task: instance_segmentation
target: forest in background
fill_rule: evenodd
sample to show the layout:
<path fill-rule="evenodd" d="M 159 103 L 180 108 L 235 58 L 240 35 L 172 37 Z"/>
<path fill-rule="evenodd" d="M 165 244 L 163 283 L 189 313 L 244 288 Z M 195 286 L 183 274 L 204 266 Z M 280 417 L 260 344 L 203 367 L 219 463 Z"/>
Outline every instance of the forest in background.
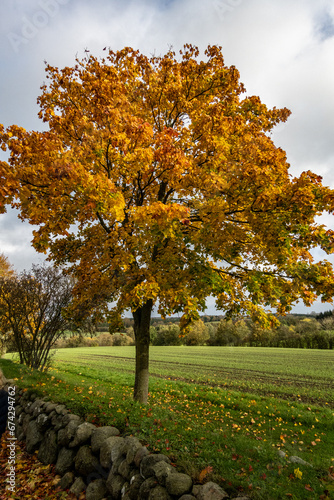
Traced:
<path fill-rule="evenodd" d="M 263 328 L 248 318 L 240 319 L 227 319 L 221 315 L 203 315 L 198 321 L 194 322 L 185 335 L 182 334 L 179 325 L 179 318 L 175 317 L 165 318 L 155 317 L 151 318 L 150 335 L 151 345 L 160 346 L 176 346 L 180 345 L 195 346 L 205 345 L 210 346 L 237 346 L 260 347 L 302 348 L 315 349 L 334 349 L 334 315 L 332 310 L 316 315 L 291 314 L 279 318 L 280 326 L 271 328 Z M 133 318 L 124 318 L 122 328 L 116 333 L 108 323 L 99 323 L 95 325 L 88 321 L 81 329 L 68 331 L 57 341 L 56 348 L 113 345 L 118 346 L 135 345 L 133 326 Z"/>

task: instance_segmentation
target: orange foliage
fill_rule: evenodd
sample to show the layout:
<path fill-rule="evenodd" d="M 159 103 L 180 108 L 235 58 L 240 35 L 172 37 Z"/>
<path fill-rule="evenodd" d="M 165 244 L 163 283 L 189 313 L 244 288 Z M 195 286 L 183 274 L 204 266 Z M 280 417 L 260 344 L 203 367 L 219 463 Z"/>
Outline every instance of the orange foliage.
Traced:
<path fill-rule="evenodd" d="M 92 303 L 100 309 L 107 300 L 116 302 L 114 311 L 118 316 L 126 309 L 136 310 L 149 301 L 158 304 L 161 315 L 184 311 L 181 326 L 185 327 L 205 306 L 205 297 L 212 295 L 216 297 L 218 307 L 234 313 L 246 312 L 259 320 L 266 320 L 260 305 L 277 308 L 282 315 L 300 298 L 309 306 L 319 295 L 325 301 L 331 301 L 334 281 L 332 266 L 326 261 L 314 263 L 309 250 L 318 245 L 329 254 L 333 251 L 333 232 L 314 221 L 323 211 L 334 212 L 334 192 L 322 185 L 320 176 L 304 171 L 299 178 L 291 178 L 285 154 L 270 138 L 270 131 L 277 123 L 286 121 L 290 113 L 287 109 L 269 109 L 255 96 L 241 97 L 245 90 L 236 68 L 225 66 L 220 47 L 208 46 L 202 61 L 197 47 L 186 45 L 178 57 L 172 50 L 160 57 L 149 58 L 129 47 L 117 52 L 110 51 L 105 60 L 88 56 L 71 68 L 46 67 L 48 83 L 42 87 L 39 116 L 48 126 L 48 130 L 28 132 L 17 126 L 0 129 L 0 146 L 11 153 L 8 162 L 0 162 L 0 176 L 3 180 L 0 196 L 3 211 L 6 203 L 11 203 L 20 210 L 21 217 L 40 227 L 34 233 L 33 246 L 57 263 L 66 263 L 77 278 L 78 301 L 85 307 Z"/>

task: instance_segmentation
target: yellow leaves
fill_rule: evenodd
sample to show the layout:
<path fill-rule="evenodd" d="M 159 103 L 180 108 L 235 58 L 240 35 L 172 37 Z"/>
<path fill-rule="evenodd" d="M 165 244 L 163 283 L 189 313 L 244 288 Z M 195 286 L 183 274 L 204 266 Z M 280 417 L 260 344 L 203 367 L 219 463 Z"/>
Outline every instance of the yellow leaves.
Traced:
<path fill-rule="evenodd" d="M 299 470 L 299 468 L 295 468 L 297 469 L 294 469 L 294 474 L 297 479 L 302 479 L 302 475 L 303 475 L 302 471 Z"/>
<path fill-rule="evenodd" d="M 135 286 L 129 296 L 129 300 L 131 301 L 131 306 L 133 310 L 135 310 L 151 299 L 154 303 L 157 298 L 160 290 L 158 284 L 154 281 L 144 281 Z"/>
<path fill-rule="evenodd" d="M 177 203 L 169 204 L 164 204 L 160 202 L 153 202 L 149 205 L 135 208 L 132 212 L 132 219 L 139 227 L 146 228 L 151 227 L 149 228 L 155 227 L 167 238 L 172 238 L 176 236 L 176 234 L 180 227 L 180 222 L 186 220 L 189 213 L 189 209 Z"/>

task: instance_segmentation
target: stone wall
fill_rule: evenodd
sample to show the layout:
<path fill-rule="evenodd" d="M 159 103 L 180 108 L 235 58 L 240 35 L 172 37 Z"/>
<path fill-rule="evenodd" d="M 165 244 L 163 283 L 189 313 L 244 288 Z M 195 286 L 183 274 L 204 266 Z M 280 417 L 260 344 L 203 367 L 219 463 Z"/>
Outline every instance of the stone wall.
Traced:
<path fill-rule="evenodd" d="M 150 454 L 137 438 L 130 436 L 122 437 L 118 429 L 112 426 L 98 427 L 82 420 L 79 416 L 72 414 L 62 405 L 48 402 L 18 388 L 16 395 L 16 436 L 19 441 L 25 441 L 27 452 L 32 453 L 38 450 L 38 460 L 44 464 L 55 464 L 56 473 L 61 476 L 60 487 L 78 496 L 85 490 L 87 500 L 199 500 L 220 500 L 229 498 L 228 494 L 215 483 L 209 482 L 203 485 L 194 485 L 192 479 L 187 475 L 179 472 L 172 466 L 168 457 L 162 454 Z M 238 497 L 238 500 L 246 499 L 248 497 Z"/>

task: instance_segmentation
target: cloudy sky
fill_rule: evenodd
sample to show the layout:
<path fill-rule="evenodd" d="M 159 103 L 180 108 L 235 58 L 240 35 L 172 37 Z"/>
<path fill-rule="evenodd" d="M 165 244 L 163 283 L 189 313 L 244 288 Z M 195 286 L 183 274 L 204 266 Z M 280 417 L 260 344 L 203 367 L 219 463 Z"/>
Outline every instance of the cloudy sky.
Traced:
<path fill-rule="evenodd" d="M 186 42 L 196 45 L 203 51 L 209 43 L 222 46 L 226 64 L 237 66 L 248 95 L 258 95 L 268 106 L 287 107 L 293 112 L 287 123 L 278 126 L 273 136 L 276 144 L 286 150 L 293 175 L 309 169 L 322 176 L 324 184 L 334 187 L 334 4 L 332 0 L 196 0 L 62 0 L 1 0 L 0 7 L 1 72 L 0 87 L 0 122 L 7 126 L 15 123 L 29 130 L 42 128 L 42 123 L 38 120 L 36 99 L 45 78 L 44 61 L 59 67 L 74 64 L 75 56 L 82 57 L 86 48 L 97 56 L 104 54 L 102 50 L 106 46 L 116 50 L 128 45 L 147 54 L 164 54 L 171 45 L 177 52 Z M 30 246 L 32 225 L 18 220 L 16 213 L 11 210 L 6 215 L 0 215 L 0 251 L 6 254 L 14 266 L 19 271 L 43 260 Z M 330 309 L 329 305 L 313 304 L 312 311 Z M 332 216 L 324 216 L 323 222 L 333 228 Z M 302 306 L 296 306 L 295 312 L 311 312 Z"/>

